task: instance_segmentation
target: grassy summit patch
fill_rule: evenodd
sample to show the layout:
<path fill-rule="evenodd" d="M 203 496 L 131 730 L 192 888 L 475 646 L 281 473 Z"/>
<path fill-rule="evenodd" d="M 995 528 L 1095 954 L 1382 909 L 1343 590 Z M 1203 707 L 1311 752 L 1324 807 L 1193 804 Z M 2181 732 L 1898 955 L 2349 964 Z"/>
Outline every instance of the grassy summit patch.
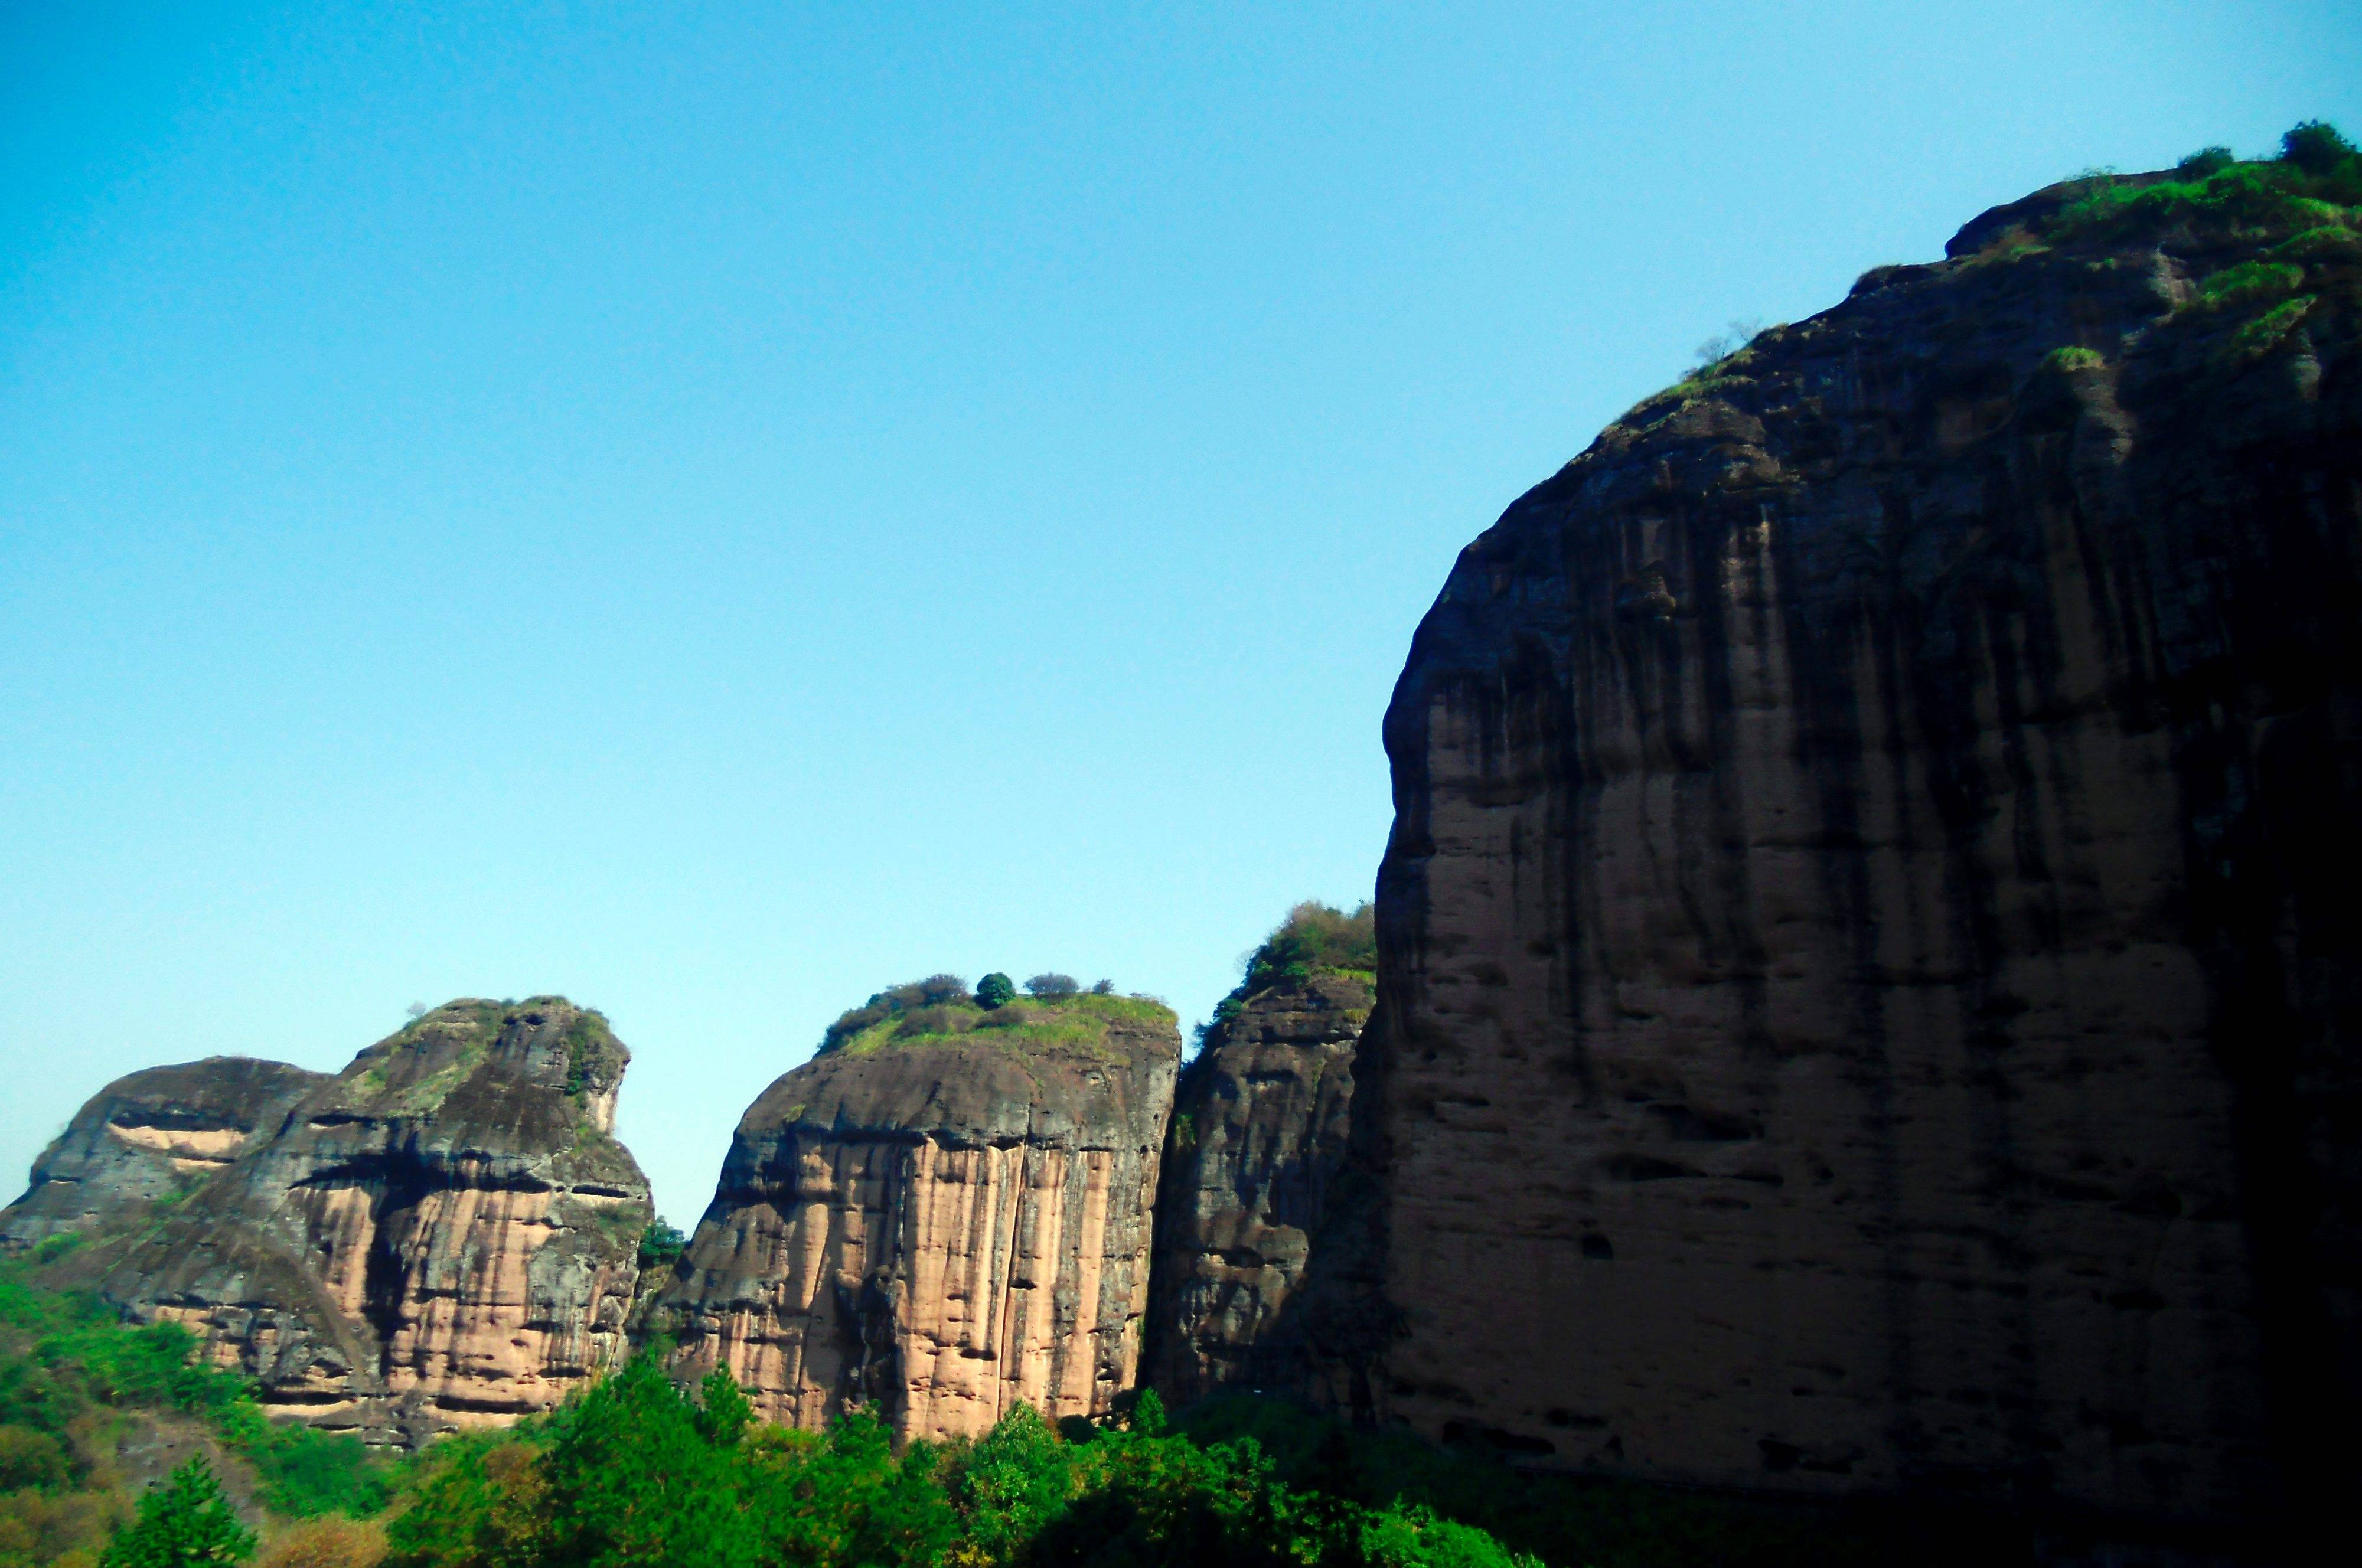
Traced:
<path fill-rule="evenodd" d="M 1198 1028 L 1199 1044 L 1218 1034 L 1256 994 L 1283 986 L 1302 986 L 1321 976 L 1342 977 L 1374 988 L 1377 958 L 1373 905 L 1366 900 L 1349 912 L 1314 900 L 1295 905 L 1284 921 L 1247 956 L 1241 982 L 1217 1005 L 1213 1017 Z"/>
<path fill-rule="evenodd" d="M 2334 127 L 2316 121 L 2297 126 L 2283 137 L 2278 156 L 2242 160 L 2222 148 L 2204 148 L 2169 171 L 2128 175 L 2095 171 L 1995 212 L 2002 220 L 1983 227 L 1974 248 L 1931 265 L 1872 268 L 1854 288 L 1858 295 L 1893 280 L 1936 276 L 1949 269 L 1974 271 L 2072 262 L 2099 271 L 2146 263 L 2152 251 L 2171 251 L 2178 260 L 2202 268 L 2193 294 L 2163 323 L 2175 331 L 2226 330 L 2222 367 L 2235 369 L 2278 348 L 2332 289 L 2344 289 L 2354 259 L 2362 254 L 2362 153 Z M 1677 382 L 1633 405 L 1609 429 L 1628 438 L 1654 428 L 1702 402 L 1718 400 L 1758 413 L 1794 392 L 1781 378 L 1782 350 L 1825 330 L 1816 320 L 1752 333 L 1746 342 L 1702 347 L 1700 362 Z M 2067 353 L 2099 353 L 2092 345 L 2067 345 Z M 2051 369 L 2088 368 L 2073 361 Z"/>
<path fill-rule="evenodd" d="M 1021 1051 L 1056 1050 L 1094 1053 L 1103 1048 L 1113 1028 L 1127 1024 L 1169 1030 L 1176 1021 L 1169 1007 L 1150 998 L 1116 995 L 1110 990 L 1017 999 L 989 1008 L 969 994 L 956 977 L 940 976 L 877 992 L 866 1003 L 840 1016 L 825 1034 L 820 1054 L 855 1056 L 966 1039 Z"/>

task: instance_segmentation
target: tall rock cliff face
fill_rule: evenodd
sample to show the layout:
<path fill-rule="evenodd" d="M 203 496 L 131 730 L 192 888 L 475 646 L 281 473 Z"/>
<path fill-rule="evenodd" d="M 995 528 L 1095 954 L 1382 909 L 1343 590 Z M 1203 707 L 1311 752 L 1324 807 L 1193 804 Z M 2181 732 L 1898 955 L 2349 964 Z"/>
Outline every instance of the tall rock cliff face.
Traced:
<path fill-rule="evenodd" d="M 1209 1030 L 1203 1049 L 1181 1073 L 1164 1161 L 1156 1209 L 1155 1252 L 1142 1380 L 1182 1404 L 1225 1388 L 1292 1388 L 1304 1379 L 1303 1346 L 1283 1311 L 1301 1279 L 1331 1177 L 1345 1153 L 1354 1048 L 1372 1004 L 1373 988 L 1367 975 L 1326 968 L 1253 989 Z"/>
<path fill-rule="evenodd" d="M 499 1424 L 546 1408 L 618 1356 L 636 1278 L 638 1237 L 653 1211 L 645 1177 L 610 1129 L 627 1053 L 599 1015 L 547 996 L 513 1004 L 463 999 L 440 1008 L 369 1050 L 294 1103 L 279 1131 L 215 1174 L 147 1233 L 83 1250 L 68 1265 L 140 1320 L 179 1320 L 210 1342 L 215 1359 L 257 1378 L 265 1402 L 328 1428 L 357 1430 L 374 1441 L 414 1442 L 447 1429 Z"/>
<path fill-rule="evenodd" d="M 741 1120 L 715 1195 L 650 1323 L 676 1337 L 684 1373 L 726 1365 L 766 1417 L 810 1428 L 855 1405 L 877 1410 L 900 1439 L 978 1435 L 1019 1403 L 1056 1417 L 1100 1412 L 1134 1379 L 1148 1281 L 1151 1205 L 1180 1047 L 1175 1018 L 1161 1003 L 1089 995 L 984 1010 L 966 1002 L 874 1009 L 866 1024 L 831 1032 L 834 1048 L 777 1080 Z"/>
<path fill-rule="evenodd" d="M 2350 207 L 2299 200 L 2292 170 L 2247 165 L 2199 188 L 2148 181 L 2058 188 L 1972 223 L 1938 263 L 1874 271 L 1835 310 L 1781 329 L 1628 414 L 1463 551 L 1417 637 L 1385 725 L 1398 814 L 1379 883 L 1380 1003 L 1355 1065 L 1354 1164 L 1370 1187 L 1340 1286 L 1367 1286 L 1337 1386 L 1430 1434 L 1485 1435 L 1537 1464 L 1818 1492 L 1922 1485 L 2180 1517 L 2254 1518 L 2355 1469 L 2352 1416 L 2362 1386 L 2362 252 Z"/>
<path fill-rule="evenodd" d="M 198 1062 L 145 1069 L 116 1080 L 88 1101 L 34 1164 L 27 1194 L 0 1213 L 0 1254 L 20 1252 L 55 1233 L 87 1231 L 139 1210 L 140 1206 L 172 1198 L 228 1165 L 251 1144 L 276 1132 L 288 1110 L 328 1076 L 278 1063 L 235 1057 L 215 1057 Z"/>

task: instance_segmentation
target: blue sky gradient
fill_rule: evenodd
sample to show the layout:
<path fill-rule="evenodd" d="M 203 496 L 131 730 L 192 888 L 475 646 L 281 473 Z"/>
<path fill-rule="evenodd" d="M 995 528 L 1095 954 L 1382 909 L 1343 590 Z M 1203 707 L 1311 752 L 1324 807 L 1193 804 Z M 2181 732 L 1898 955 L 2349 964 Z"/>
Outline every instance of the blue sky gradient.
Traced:
<path fill-rule="evenodd" d="M 133 1066 L 236 1052 L 335 1068 L 424 1000 L 558 991 L 605 1010 L 635 1054 L 621 1123 L 675 1220 L 696 1218 L 741 1108 L 878 985 L 942 968 L 1106 975 L 1200 1019 L 1235 977 L 1237 958 L 1296 899 L 1365 897 L 1392 814 L 1377 724 L 1412 631 L 1461 546 L 1734 318 L 1794 319 L 1832 304 L 1870 265 L 1930 257 L 1976 211 L 2092 165 L 2150 168 L 2216 140 L 2255 153 L 2314 115 L 2362 130 L 2362 24 L 2334 5 L 1896 6 L 909 8 L 582 6 L 0 8 L 0 1175 L 12 1179 L 85 1096 Z"/>

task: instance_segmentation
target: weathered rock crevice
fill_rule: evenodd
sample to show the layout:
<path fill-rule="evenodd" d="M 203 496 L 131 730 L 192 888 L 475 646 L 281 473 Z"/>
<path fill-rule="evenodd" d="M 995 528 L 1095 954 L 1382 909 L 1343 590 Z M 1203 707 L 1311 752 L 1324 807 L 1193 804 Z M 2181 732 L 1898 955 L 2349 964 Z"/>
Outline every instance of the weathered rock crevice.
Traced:
<path fill-rule="evenodd" d="M 1361 974 L 1328 969 L 1265 985 L 1242 997 L 1235 1013 L 1218 1021 L 1180 1077 L 1157 1197 L 1154 1270 L 1142 1379 L 1183 1404 L 1223 1389 L 1295 1389 L 1309 1375 L 1301 1328 L 1286 1310 L 1305 1272 L 1334 1171 L 1344 1156 L 1354 1048 L 1370 1007 L 1373 988 Z"/>

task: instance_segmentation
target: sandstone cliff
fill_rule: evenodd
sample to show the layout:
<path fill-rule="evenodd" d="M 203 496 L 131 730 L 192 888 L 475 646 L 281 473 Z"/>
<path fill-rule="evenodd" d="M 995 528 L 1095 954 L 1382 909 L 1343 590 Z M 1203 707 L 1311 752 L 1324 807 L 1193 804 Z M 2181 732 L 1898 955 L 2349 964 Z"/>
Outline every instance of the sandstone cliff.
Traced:
<path fill-rule="evenodd" d="M 1969 225 L 1939 262 L 1873 271 L 1837 308 L 1779 329 L 1628 414 L 1464 550 L 1417 636 L 1385 724 L 1398 813 L 1379 883 L 1380 1000 L 1355 1066 L 1354 1165 L 1371 1198 L 1341 1225 L 1329 1350 L 1339 1394 L 1433 1435 L 1485 1436 L 1532 1463 L 1632 1475 L 1819 1491 L 1921 1485 L 2177 1517 L 2256 1519 L 2356 1472 L 2352 1413 L 2362 1392 L 2362 1075 L 2356 1033 L 2362 987 L 2362 243 L 2354 231 L 2362 188 L 2247 164 L 2213 177 L 2058 186 Z"/>
<path fill-rule="evenodd" d="M 1319 952 L 1306 933 L 1308 905 L 1250 957 L 1248 977 L 1218 1010 L 1198 1054 L 1181 1073 L 1164 1152 L 1155 1214 L 1155 1247 L 1142 1380 L 1180 1404 L 1223 1388 L 1291 1388 L 1303 1381 L 1302 1343 L 1283 1311 L 1300 1280 L 1333 1172 L 1344 1154 L 1353 1053 L 1373 998 L 1367 911 L 1362 911 L 1349 953 Z"/>
<path fill-rule="evenodd" d="M 141 1320 L 180 1320 L 211 1342 L 215 1359 L 257 1378 L 265 1402 L 324 1426 L 358 1430 L 375 1441 L 414 1441 L 449 1428 L 502 1423 L 547 1407 L 618 1355 L 636 1277 L 638 1236 L 652 1213 L 646 1179 L 612 1132 L 615 1095 L 629 1055 L 599 1015 L 550 996 L 511 1004 L 466 999 L 443 1006 L 370 1049 L 295 1102 L 276 1135 L 257 1142 L 144 1234 L 87 1249 L 66 1265 Z"/>
<path fill-rule="evenodd" d="M 767 1417 L 809 1428 L 854 1405 L 877 1409 L 901 1439 L 977 1435 L 1020 1402 L 1055 1417 L 1100 1412 L 1133 1380 L 1148 1281 L 1150 1209 L 1180 1044 L 1173 1014 L 1157 1002 L 1100 994 L 1012 1003 L 987 1011 L 948 991 L 941 1000 L 888 992 L 842 1021 L 821 1056 L 775 1081 L 741 1120 L 714 1198 L 669 1286 L 653 1305 L 651 1328 L 674 1334 L 684 1374 L 725 1364 Z"/>
<path fill-rule="evenodd" d="M 160 1199 L 170 1199 L 223 1168 L 257 1140 L 273 1134 L 291 1106 L 328 1077 L 279 1063 L 236 1057 L 215 1057 L 198 1062 L 145 1069 L 116 1080 L 92 1098 L 35 1162 L 28 1192 L 0 1214 L 0 1254 L 17 1253 L 55 1233 L 90 1231 Z"/>

